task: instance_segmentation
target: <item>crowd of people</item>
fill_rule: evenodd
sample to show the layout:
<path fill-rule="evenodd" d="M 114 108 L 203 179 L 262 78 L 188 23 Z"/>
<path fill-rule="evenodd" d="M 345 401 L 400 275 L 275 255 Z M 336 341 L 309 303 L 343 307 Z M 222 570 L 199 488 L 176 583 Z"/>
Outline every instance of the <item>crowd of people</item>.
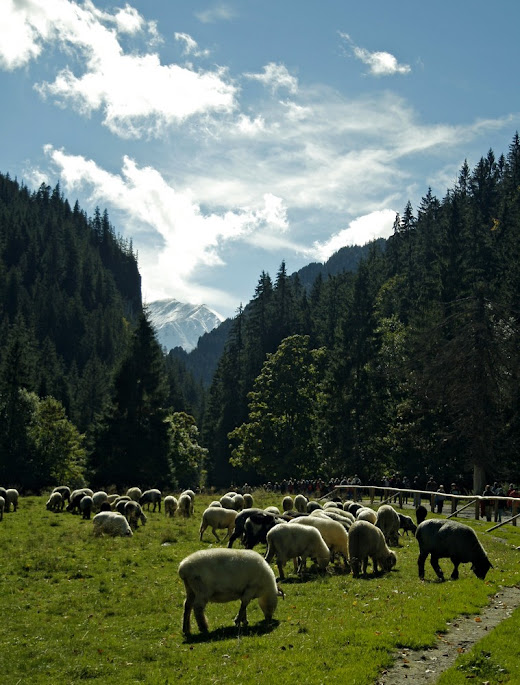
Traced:
<path fill-rule="evenodd" d="M 442 514 L 448 494 L 452 511 L 457 507 L 457 499 L 452 495 L 473 495 L 470 485 L 461 474 L 446 488 L 443 484 L 439 484 L 432 475 L 417 475 L 411 478 L 406 475 L 394 474 L 385 475 L 382 479 L 374 478 L 363 484 L 358 474 L 351 476 L 345 475 L 327 480 L 321 479 L 283 479 L 279 481 L 269 481 L 263 484 L 264 490 L 282 495 L 303 494 L 309 498 L 321 498 L 340 486 L 344 486 L 344 498 L 354 500 L 361 499 L 361 491 L 355 487 L 349 490 L 348 486 L 359 486 L 364 485 L 368 488 L 375 484 L 380 487 L 378 494 L 381 502 L 391 499 L 407 504 L 410 499 L 416 508 L 426 499 L 429 503 L 432 511 Z M 497 481 L 492 485 L 486 485 L 482 493 L 482 497 L 497 498 L 480 501 L 481 516 L 491 522 L 493 514 L 496 522 L 501 522 L 505 511 L 517 513 L 514 500 L 520 498 L 520 493 L 512 482 L 507 486 Z M 246 483 L 239 491 L 250 491 L 251 487 Z M 435 493 L 434 495 L 426 495 L 419 492 L 405 492 L 407 490 Z M 400 495 L 394 491 L 401 491 Z M 498 499 L 505 497 L 509 499 Z"/>

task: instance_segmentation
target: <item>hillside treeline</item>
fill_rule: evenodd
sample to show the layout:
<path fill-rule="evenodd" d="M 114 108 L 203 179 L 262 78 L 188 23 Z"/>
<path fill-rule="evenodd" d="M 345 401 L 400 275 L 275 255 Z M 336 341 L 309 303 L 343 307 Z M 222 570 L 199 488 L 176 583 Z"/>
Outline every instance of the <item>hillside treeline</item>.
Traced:
<path fill-rule="evenodd" d="M 287 274 L 283 262 L 274 280 L 262 272 L 252 301 L 237 315 L 209 391 L 203 425 L 203 442 L 210 449 L 209 465 L 210 481 L 224 485 L 234 480 L 273 480 L 359 473 L 365 482 L 395 471 L 411 476 L 431 474 L 440 482 L 463 479 L 481 491 L 485 480 L 516 476 L 520 421 L 519 346 L 520 290 L 520 139 L 515 135 L 507 154 L 497 158 L 491 149 L 472 170 L 465 162 L 454 187 L 440 200 L 428 190 L 415 211 L 409 202 L 397 219 L 384 251 L 375 243 L 356 271 L 315 280 L 310 290 Z"/>
<path fill-rule="evenodd" d="M 181 366 L 166 361 L 141 303 L 141 280 L 132 244 L 116 234 L 106 212 L 96 211 L 90 219 L 77 203 L 72 208 L 57 186 L 53 189 L 43 184 L 35 193 L 6 175 L 0 175 L 0 483 L 35 490 L 63 481 L 78 485 L 87 482 L 104 486 L 135 482 L 161 485 L 184 478 L 192 482 L 194 464 L 198 467 L 204 452 L 198 445 L 194 418 L 183 411 L 201 401 L 195 384 Z"/>

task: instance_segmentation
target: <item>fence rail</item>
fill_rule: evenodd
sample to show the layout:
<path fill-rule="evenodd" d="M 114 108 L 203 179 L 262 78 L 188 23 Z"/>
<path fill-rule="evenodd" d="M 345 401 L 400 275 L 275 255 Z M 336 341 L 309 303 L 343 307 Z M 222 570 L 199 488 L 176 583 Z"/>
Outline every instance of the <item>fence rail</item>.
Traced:
<path fill-rule="evenodd" d="M 350 497 L 356 501 L 362 500 L 364 493 L 373 505 L 377 493 L 381 496 L 380 505 L 398 499 L 400 508 L 403 508 L 403 501 L 411 499 L 416 507 L 426 498 L 433 511 L 435 504 L 435 498 L 440 494 L 436 491 L 422 490 L 407 488 L 393 488 L 384 486 L 362 485 L 348 485 L 337 485 L 332 491 L 325 495 L 320 499 L 329 499 L 333 496 L 347 495 L 346 499 Z M 451 493 L 441 493 L 445 501 L 450 501 L 451 511 L 448 518 L 452 517 L 474 504 L 474 517 L 477 521 L 481 518 L 489 519 L 492 514 L 497 522 L 499 511 L 505 509 L 506 502 L 511 502 L 511 518 L 502 523 L 511 522 L 512 525 L 517 526 L 517 520 L 520 516 L 520 499 L 509 496 L 493 496 L 467 495 Z M 457 509 L 458 502 L 466 502 L 463 506 Z M 499 506 L 502 501 L 503 507 Z"/>

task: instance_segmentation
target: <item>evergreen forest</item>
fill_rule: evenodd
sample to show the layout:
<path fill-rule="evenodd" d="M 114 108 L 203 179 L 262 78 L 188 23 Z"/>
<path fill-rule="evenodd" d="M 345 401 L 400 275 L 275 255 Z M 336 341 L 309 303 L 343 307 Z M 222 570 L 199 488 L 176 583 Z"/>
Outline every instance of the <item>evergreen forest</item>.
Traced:
<path fill-rule="evenodd" d="M 520 138 L 516 133 L 506 153 L 497 158 L 491 149 L 472 170 L 465 162 L 454 185 L 439 199 L 428 188 L 416 209 L 409 202 L 396 217 L 392 237 L 369 245 L 350 268 L 328 272 L 313 264 L 304 270 L 305 278 L 287 272 L 284 260 L 273 277 L 261 271 L 252 300 L 215 334 L 219 360 L 213 371 L 210 333 L 191 354 L 164 353 L 142 305 L 138 260 L 131 243 L 118 236 L 105 213 L 97 209 L 90 219 L 76 203 L 72 209 L 60 190 L 43 185 L 34 193 L 5 174 L 0 181 L 0 483 L 33 491 L 62 481 L 99 486 L 200 487 L 318 477 L 324 479 L 357 473 L 364 482 L 378 482 L 390 472 L 448 483 L 455 479 L 480 492 L 488 480 L 518 479 L 517 452 L 520 435 L 520 302 Z"/>

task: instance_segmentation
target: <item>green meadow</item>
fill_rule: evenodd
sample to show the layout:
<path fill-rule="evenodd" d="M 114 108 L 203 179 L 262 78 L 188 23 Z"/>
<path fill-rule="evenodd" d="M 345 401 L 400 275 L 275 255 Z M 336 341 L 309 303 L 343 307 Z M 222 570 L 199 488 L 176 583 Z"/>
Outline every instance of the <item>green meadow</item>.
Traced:
<path fill-rule="evenodd" d="M 47 512 L 44 497 L 22 497 L 18 512 L 5 514 L 0 526 L 2 549 L 1 579 L 0 672 L 9 684 L 104 682 L 187 683 L 309 683 L 342 682 L 372 685 L 400 647 L 423 648 L 434 644 L 449 622 L 461 614 L 478 614 L 500 586 L 520 583 L 520 530 L 508 525 L 487 535 L 488 522 L 472 522 L 493 564 L 485 582 L 478 580 L 466 565 L 461 566 L 461 580 L 439 583 L 427 561 L 425 582 L 417 580 L 417 543 L 413 537 L 401 537 L 396 568 L 388 575 L 355 579 L 338 566 L 321 575 L 309 571 L 302 581 L 292 573 L 292 563 L 286 566 L 285 599 L 279 602 L 275 622 L 267 627 L 255 600 L 248 610 L 249 628 L 238 630 L 233 623 L 239 603 L 207 605 L 210 635 L 200 636 L 193 620 L 193 635 L 188 641 L 181 632 L 184 589 L 176 571 L 181 560 L 195 550 L 218 545 L 208 529 L 201 543 L 198 534 L 201 513 L 212 498 L 198 495 L 194 517 L 186 520 L 149 512 L 147 524 L 136 531 L 132 538 L 93 537 L 92 523 L 72 514 Z M 485 639 L 490 643 L 462 656 L 453 669 L 454 676 L 441 682 L 468 682 L 467 677 L 479 677 L 491 683 L 514 682 L 514 659 L 508 646 L 519 633 L 520 615 L 518 611 Z M 255 492 L 255 506 L 281 505 L 281 497 Z M 444 571 L 452 572 L 449 560 L 440 560 Z"/>

